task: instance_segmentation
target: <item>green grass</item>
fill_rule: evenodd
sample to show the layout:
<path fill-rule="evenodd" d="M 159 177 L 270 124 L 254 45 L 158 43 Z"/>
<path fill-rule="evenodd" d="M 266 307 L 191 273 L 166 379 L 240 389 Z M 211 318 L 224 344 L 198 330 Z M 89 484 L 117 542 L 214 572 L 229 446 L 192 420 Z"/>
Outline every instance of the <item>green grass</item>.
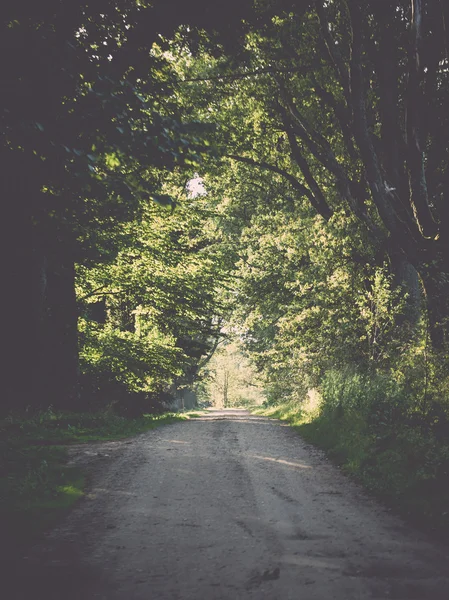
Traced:
<path fill-rule="evenodd" d="M 182 414 L 184 416 L 189 419 L 191 418 L 195 419 L 196 418 L 200 418 L 208 413 L 204 410 L 205 411 L 188 411 Z"/>
<path fill-rule="evenodd" d="M 171 413 L 159 415 L 146 415 L 132 420 L 106 413 L 58 413 L 47 411 L 29 419 L 11 417 L 0 422 L 0 519 L 5 525 L 0 542 L 0 554 L 10 555 L 28 544 L 45 530 L 55 523 L 82 497 L 85 484 L 85 476 L 79 468 L 67 466 L 68 453 L 67 446 L 71 444 L 122 439 L 142 433 L 161 425 L 183 420 L 190 416 Z"/>
<path fill-rule="evenodd" d="M 252 408 L 251 411 L 254 414 L 288 422 L 291 426 L 298 426 L 304 422 L 305 416 L 303 411 L 298 403 L 291 401 L 283 403 L 277 405 L 265 408 L 263 407 Z"/>
<path fill-rule="evenodd" d="M 174 422 L 185 419 L 183 415 L 172 413 L 165 413 L 161 415 L 144 415 L 138 418 L 130 419 L 107 413 L 66 413 L 47 411 L 31 419 L 10 418 L 0 422 L 0 431 L 10 440 L 18 440 L 23 444 L 52 444 L 50 445 L 113 440 L 132 436 L 152 429 L 160 425 Z"/>

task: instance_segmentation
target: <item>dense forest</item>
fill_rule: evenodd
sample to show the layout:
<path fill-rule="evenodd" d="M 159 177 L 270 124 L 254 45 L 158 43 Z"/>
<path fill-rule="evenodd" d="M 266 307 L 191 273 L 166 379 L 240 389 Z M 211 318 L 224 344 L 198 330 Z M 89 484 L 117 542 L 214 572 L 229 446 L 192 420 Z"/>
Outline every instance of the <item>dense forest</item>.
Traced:
<path fill-rule="evenodd" d="M 235 2 L 116 0 L 81 1 L 47 0 L 30 5 L 8 1 L 2 6 L 1 103 L 4 268 L 4 301 L 2 335 L 2 413 L 45 410 L 96 411 L 111 407 L 126 416 L 168 407 L 188 389 L 203 394 L 217 348 L 237 343 L 266 389 L 266 405 L 302 403 L 311 389 L 321 397 L 314 424 L 350 460 L 341 440 L 357 449 L 355 471 L 362 467 L 371 479 L 387 477 L 387 464 L 414 471 L 400 489 L 435 485 L 447 480 L 449 456 L 449 4 L 443 0 L 242 0 Z M 373 455 L 385 457 L 374 474 Z"/>

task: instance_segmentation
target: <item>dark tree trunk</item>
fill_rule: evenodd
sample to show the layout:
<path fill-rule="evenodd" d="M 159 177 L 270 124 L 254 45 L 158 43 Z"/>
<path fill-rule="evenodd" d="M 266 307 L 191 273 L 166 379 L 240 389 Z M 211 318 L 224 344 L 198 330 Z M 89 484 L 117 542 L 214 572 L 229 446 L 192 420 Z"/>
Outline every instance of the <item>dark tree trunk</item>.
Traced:
<path fill-rule="evenodd" d="M 19 220 L 20 214 L 11 214 L 8 222 L 8 230 L 2 238 L 6 245 L 2 253 L 3 261 L 2 275 L 3 283 L 3 300 L 1 336 L 2 342 L 1 362 L 2 368 L 2 411 L 6 412 L 13 409 L 23 409 L 33 402 L 32 391 L 31 365 L 36 352 L 37 344 L 35 332 L 35 324 L 31 301 L 32 294 L 33 254 L 31 243 L 31 229 L 28 223 Z"/>
<path fill-rule="evenodd" d="M 23 171 L 27 166 L 24 161 L 1 147 L 0 156 L 3 167 L 3 173 L 0 180 L 3 196 L 3 209 L 0 236 L 3 246 L 1 254 L 2 263 L 1 274 L 2 278 L 1 345 L 1 411 L 5 413 L 11 410 L 22 410 L 33 403 L 33 383 L 31 373 L 31 366 L 37 351 L 37 337 L 35 314 L 33 310 L 34 262 L 35 258 L 33 228 L 29 201 L 31 197 L 28 180 Z"/>
<path fill-rule="evenodd" d="M 419 274 L 415 267 L 411 264 L 403 252 L 399 251 L 393 252 L 390 252 L 391 269 L 394 277 L 394 284 L 401 289 L 404 295 L 405 304 L 403 312 L 398 315 L 398 324 L 404 327 L 408 327 L 411 337 L 415 336 L 417 329 L 417 325 L 420 319 L 422 313 L 423 301 Z"/>
<path fill-rule="evenodd" d="M 64 409 L 71 409 L 76 408 L 78 397 L 78 369 L 77 308 L 75 290 L 75 270 L 73 261 L 62 254 L 47 258 L 46 285 L 44 303 L 45 308 L 43 319 L 41 352 L 36 377 L 41 396 L 39 403 L 43 407 L 50 405 Z"/>
<path fill-rule="evenodd" d="M 51 231 L 42 232 L 33 220 L 30 211 L 22 199 L 27 197 L 27 192 L 17 179 L 10 177 L 10 202 L 8 218 L 2 224 L 2 240 L 4 244 L 2 274 L 4 284 L 1 337 L 2 399 L 0 410 L 3 414 L 9 411 L 37 410 L 52 405 L 59 407 L 72 407 L 77 397 L 78 361 L 77 332 L 77 309 L 74 284 L 74 263 L 55 243 L 50 251 L 48 242 L 57 236 Z"/>
<path fill-rule="evenodd" d="M 431 342 L 434 349 L 438 351 L 449 351 L 449 266 L 446 261 L 440 260 L 423 265 L 420 271 L 426 297 L 427 308 Z M 443 263 L 445 266 L 444 270 L 442 270 Z"/>

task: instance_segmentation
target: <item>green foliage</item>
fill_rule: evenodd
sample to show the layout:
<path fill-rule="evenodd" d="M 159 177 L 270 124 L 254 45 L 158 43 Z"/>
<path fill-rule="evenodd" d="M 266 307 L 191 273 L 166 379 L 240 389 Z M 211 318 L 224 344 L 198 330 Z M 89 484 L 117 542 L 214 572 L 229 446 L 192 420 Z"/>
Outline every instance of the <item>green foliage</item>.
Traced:
<path fill-rule="evenodd" d="M 283 401 L 279 399 L 274 406 L 269 402 L 265 404 L 263 408 L 253 408 L 253 413 L 265 416 L 286 421 L 293 426 L 297 426 L 303 422 L 304 416 L 303 406 L 298 402 L 293 400 Z"/>
<path fill-rule="evenodd" d="M 134 333 L 127 331 L 121 331 L 108 324 L 103 327 L 97 324 L 81 322 L 80 327 L 82 346 L 80 354 L 80 364 L 84 379 L 84 386 L 88 385 L 92 391 L 98 391 L 104 388 L 110 390 L 116 382 L 121 389 L 131 392 L 154 392 L 171 383 L 173 378 L 182 373 L 179 364 L 183 356 L 182 351 L 175 346 L 173 339 L 157 331 L 153 332 L 148 332 L 146 336 L 137 337 Z"/>
<path fill-rule="evenodd" d="M 104 412 L 65 412 L 55 411 L 50 408 L 44 412 L 40 412 L 32 418 L 9 417 L 2 422 L 2 431 L 5 435 L 7 440 L 20 444 L 47 443 L 64 443 L 81 442 L 99 439 L 104 440 L 122 438 L 150 429 L 157 425 L 183 418 L 172 413 L 166 413 L 159 415 L 148 414 L 135 419 L 129 419 L 115 415 L 112 411 Z"/>
<path fill-rule="evenodd" d="M 85 388 L 97 395 L 109 396 L 115 385 L 119 393 L 156 394 L 169 391 L 180 385 L 192 385 L 203 357 L 208 354 L 219 332 L 217 313 L 227 310 L 221 303 L 220 285 L 225 275 L 225 268 L 217 251 L 216 235 L 213 225 L 213 212 L 208 208 L 206 198 L 199 196 L 190 199 L 185 191 L 178 193 L 179 199 L 176 209 L 170 213 L 154 205 L 147 206 L 140 219 L 123 226 L 129 237 L 125 244 L 122 237 L 115 257 L 109 261 L 92 267 L 79 265 L 78 270 L 77 288 L 84 314 L 79 323 L 81 346 L 80 358 Z"/>
<path fill-rule="evenodd" d="M 228 332 L 228 337 L 216 350 L 213 356 L 200 373 L 201 384 L 197 386 L 197 394 L 200 402 L 209 402 L 214 406 L 224 408 L 236 406 L 243 407 L 258 405 L 262 403 L 265 397 L 261 381 L 249 359 L 245 356 L 239 336 L 234 332 Z"/>

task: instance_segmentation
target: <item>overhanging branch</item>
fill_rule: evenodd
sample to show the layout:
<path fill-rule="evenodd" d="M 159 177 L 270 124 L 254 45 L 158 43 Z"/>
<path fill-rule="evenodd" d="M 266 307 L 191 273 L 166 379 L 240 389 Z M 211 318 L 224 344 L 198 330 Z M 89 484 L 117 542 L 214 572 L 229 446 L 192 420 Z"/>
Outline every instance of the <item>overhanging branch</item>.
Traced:
<path fill-rule="evenodd" d="M 422 0 L 411 0 L 412 12 L 411 35 L 409 59 L 409 73 L 407 95 L 407 112 L 406 119 L 407 141 L 407 164 L 409 177 L 410 195 L 410 201 L 416 221 L 422 234 L 426 238 L 434 238 L 438 232 L 438 226 L 434 220 L 429 207 L 427 184 L 425 172 L 424 157 L 425 137 L 422 131 L 422 120 L 421 113 L 424 104 L 420 85 L 423 69 L 421 54 L 423 20 L 424 16 Z"/>
<path fill-rule="evenodd" d="M 250 158 L 236 155 L 226 155 L 225 157 L 259 168 L 273 172 L 278 174 L 285 178 L 292 186 L 296 190 L 303 196 L 307 197 L 312 205 L 322 217 L 328 220 L 332 215 L 332 211 L 325 200 L 315 181 L 316 189 L 314 189 L 315 194 L 309 189 L 298 181 L 295 177 L 283 169 L 265 162 L 256 161 Z M 307 183 L 312 182 L 313 185 L 314 180 L 306 178 Z M 319 193 L 319 197 L 315 198 L 316 190 Z"/>

